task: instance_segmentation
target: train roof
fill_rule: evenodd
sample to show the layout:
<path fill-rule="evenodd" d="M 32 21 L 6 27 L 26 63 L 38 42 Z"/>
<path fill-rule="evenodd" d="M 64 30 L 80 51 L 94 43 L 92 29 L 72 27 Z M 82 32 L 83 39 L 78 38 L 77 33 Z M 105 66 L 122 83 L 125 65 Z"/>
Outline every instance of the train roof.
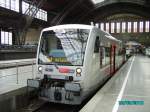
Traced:
<path fill-rule="evenodd" d="M 45 31 L 58 29 L 62 29 L 73 28 L 85 29 L 89 29 L 90 30 L 94 28 L 95 28 L 99 29 L 96 27 L 91 25 L 77 24 L 67 24 L 63 25 L 60 25 L 49 27 L 42 30 Z M 120 41 L 121 43 L 121 41 L 112 36 L 111 36 L 108 32 L 101 30 L 107 34 L 105 36 L 109 39 L 117 41 Z"/>
<path fill-rule="evenodd" d="M 118 41 L 119 42 L 123 42 L 110 35 L 105 35 L 106 37 L 112 40 Z"/>
<path fill-rule="evenodd" d="M 90 29 L 94 28 L 94 26 L 88 25 L 74 24 L 67 24 L 63 25 L 59 25 L 50 27 L 43 29 L 43 31 L 54 30 L 52 29 L 57 29 L 70 28 L 75 28 L 86 29 Z"/>

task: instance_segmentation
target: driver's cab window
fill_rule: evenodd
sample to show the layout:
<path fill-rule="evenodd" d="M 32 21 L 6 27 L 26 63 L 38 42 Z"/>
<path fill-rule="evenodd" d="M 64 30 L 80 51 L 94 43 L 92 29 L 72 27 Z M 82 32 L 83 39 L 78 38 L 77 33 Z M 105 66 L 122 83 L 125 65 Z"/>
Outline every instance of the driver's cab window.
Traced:
<path fill-rule="evenodd" d="M 51 51 L 55 49 L 56 50 L 58 49 L 62 49 L 62 45 L 61 44 L 60 39 L 56 38 L 54 35 L 49 34 L 48 36 L 43 38 L 42 43 L 42 47 L 41 48 L 42 52 L 48 55 L 52 52 Z"/>
<path fill-rule="evenodd" d="M 39 54 L 39 62 L 42 63 L 51 64 L 56 63 L 62 65 L 74 66 L 77 65 L 83 65 L 85 51 L 87 42 L 89 35 L 90 30 L 84 29 L 59 29 L 61 30 L 56 30 L 44 31 L 42 34 L 40 47 Z"/>

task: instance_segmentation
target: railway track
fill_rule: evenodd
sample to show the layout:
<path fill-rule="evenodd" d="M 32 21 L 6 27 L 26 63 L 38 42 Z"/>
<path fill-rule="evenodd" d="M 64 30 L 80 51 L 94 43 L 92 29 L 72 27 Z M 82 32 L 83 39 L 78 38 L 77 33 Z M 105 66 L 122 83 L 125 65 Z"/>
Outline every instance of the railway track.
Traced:
<path fill-rule="evenodd" d="M 42 100 L 36 99 L 34 100 L 32 100 L 28 106 L 27 104 L 27 106 L 20 109 L 16 110 L 16 112 L 35 112 L 40 108 L 48 102 Z"/>
<path fill-rule="evenodd" d="M 80 106 L 67 105 L 63 104 L 50 103 L 46 103 L 46 104 L 42 106 L 42 107 L 35 111 L 36 112 L 78 112 L 79 110 L 79 108 Z"/>
<path fill-rule="evenodd" d="M 35 100 L 33 101 L 26 107 L 20 109 L 15 112 L 78 112 L 80 108 L 80 106 L 68 105 L 62 104 L 52 103 L 41 100 Z"/>

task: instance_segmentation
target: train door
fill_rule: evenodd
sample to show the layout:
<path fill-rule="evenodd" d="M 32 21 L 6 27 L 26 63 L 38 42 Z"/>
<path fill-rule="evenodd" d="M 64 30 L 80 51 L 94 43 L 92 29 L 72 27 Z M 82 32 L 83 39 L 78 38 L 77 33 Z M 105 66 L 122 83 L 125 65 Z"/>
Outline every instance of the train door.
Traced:
<path fill-rule="evenodd" d="M 110 76 L 112 73 L 112 44 L 110 47 Z"/>
<path fill-rule="evenodd" d="M 115 45 L 111 45 L 110 56 L 110 74 L 111 74 L 115 73 L 116 69 L 115 65 L 116 67 L 116 46 Z"/>
<path fill-rule="evenodd" d="M 104 68 L 102 67 L 106 66 L 105 55 L 105 47 L 104 46 L 100 46 L 99 50 L 100 48 L 99 52 L 100 50 L 99 54 L 100 52 L 100 68 Z"/>
<path fill-rule="evenodd" d="M 99 49 L 100 49 L 100 68 L 102 68 L 103 55 L 103 50 L 101 45 Z"/>
<path fill-rule="evenodd" d="M 95 42 L 94 53 L 100 53 L 100 69 L 102 65 L 102 59 L 101 58 L 102 56 L 100 44 L 100 40 L 99 36 L 97 36 Z"/>
<path fill-rule="evenodd" d="M 113 73 L 117 72 L 116 71 L 116 47 L 117 46 L 113 45 Z"/>

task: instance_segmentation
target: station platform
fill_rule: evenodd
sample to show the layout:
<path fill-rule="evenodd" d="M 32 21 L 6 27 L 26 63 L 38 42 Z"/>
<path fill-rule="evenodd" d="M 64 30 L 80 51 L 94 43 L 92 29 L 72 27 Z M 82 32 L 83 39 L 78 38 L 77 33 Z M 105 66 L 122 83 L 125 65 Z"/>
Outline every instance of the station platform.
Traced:
<path fill-rule="evenodd" d="M 14 60 L 4 61 L 0 61 L 0 95 L 5 94 L 9 92 L 13 91 L 26 86 L 27 84 L 27 79 L 32 78 L 35 76 L 36 70 L 35 64 L 35 60 L 34 58 L 32 59 L 26 59 Z"/>
<path fill-rule="evenodd" d="M 124 64 L 122 68 L 107 82 L 94 96 L 80 111 L 81 112 L 150 112 L 150 66 L 150 58 L 146 57 L 147 56 L 136 55 L 134 56 L 133 56 L 128 60 L 126 64 Z"/>
<path fill-rule="evenodd" d="M 37 71 L 35 63 L 35 58 L 31 58 L 33 59 L 24 59 L 14 60 L 4 61 L 0 61 L 0 112 L 15 112 L 16 109 L 22 107 L 24 107 L 28 102 L 28 97 L 27 99 L 28 94 L 27 87 L 27 79 L 29 79 L 34 78 Z"/>

